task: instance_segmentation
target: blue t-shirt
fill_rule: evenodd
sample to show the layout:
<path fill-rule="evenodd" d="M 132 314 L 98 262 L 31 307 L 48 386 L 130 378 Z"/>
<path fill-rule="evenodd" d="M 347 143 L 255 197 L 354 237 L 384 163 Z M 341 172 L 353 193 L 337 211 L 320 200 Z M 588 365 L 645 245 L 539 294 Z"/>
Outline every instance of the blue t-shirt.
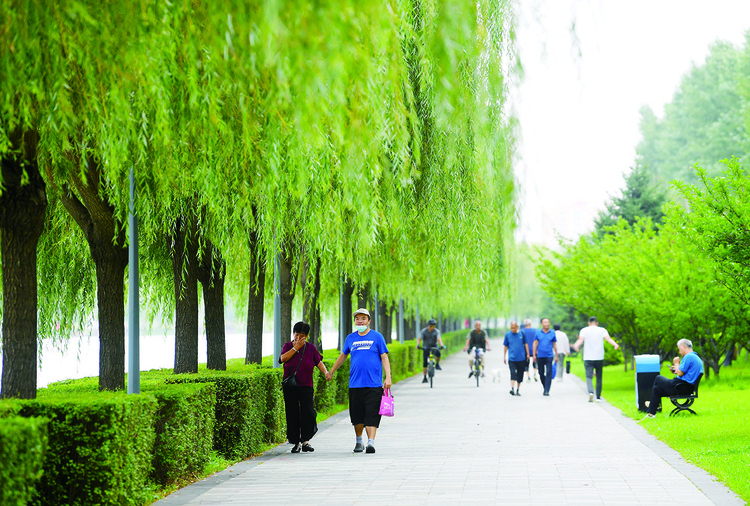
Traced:
<path fill-rule="evenodd" d="M 528 346 L 530 356 L 534 355 L 533 354 L 533 345 L 536 333 L 536 329 L 530 327 L 521 329 L 522 334 L 523 332 L 525 342 Z"/>
<path fill-rule="evenodd" d="M 342 353 L 351 354 L 349 388 L 383 387 L 383 369 L 380 355 L 388 352 L 383 335 L 371 329 L 363 337 L 356 331 L 346 337 Z"/>
<path fill-rule="evenodd" d="M 695 351 L 687 354 L 681 358 L 679 368 L 684 374 L 679 378 L 694 385 L 700 374 L 704 372 L 702 361 Z"/>
<path fill-rule="evenodd" d="M 545 358 L 554 357 L 553 343 L 557 341 L 555 331 L 550 328 L 546 333 L 541 329 L 537 329 L 535 335 L 535 340 L 538 341 L 537 350 L 537 358 Z M 533 350 L 531 350 L 531 351 L 533 355 Z"/>
<path fill-rule="evenodd" d="M 516 362 L 524 361 L 527 359 L 526 355 L 525 342 L 523 333 L 519 332 L 514 334 L 509 330 L 505 335 L 505 337 L 503 345 L 508 347 L 508 357 L 509 361 Z"/>

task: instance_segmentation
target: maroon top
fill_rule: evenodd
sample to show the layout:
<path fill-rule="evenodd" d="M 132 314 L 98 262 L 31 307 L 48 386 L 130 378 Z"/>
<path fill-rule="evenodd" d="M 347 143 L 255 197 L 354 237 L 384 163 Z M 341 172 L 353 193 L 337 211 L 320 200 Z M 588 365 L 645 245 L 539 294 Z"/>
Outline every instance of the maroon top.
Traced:
<path fill-rule="evenodd" d="M 315 346 L 309 343 L 305 343 L 306 350 L 302 359 L 303 361 L 296 374 L 296 380 L 297 386 L 313 387 L 313 373 L 315 368 L 322 359 L 321 355 L 318 351 Z M 284 379 L 293 375 L 300 361 L 302 354 L 302 348 L 290 359 L 284 363 Z M 293 346 L 293 342 L 289 341 L 283 345 L 281 353 L 282 355 L 290 350 Z"/>

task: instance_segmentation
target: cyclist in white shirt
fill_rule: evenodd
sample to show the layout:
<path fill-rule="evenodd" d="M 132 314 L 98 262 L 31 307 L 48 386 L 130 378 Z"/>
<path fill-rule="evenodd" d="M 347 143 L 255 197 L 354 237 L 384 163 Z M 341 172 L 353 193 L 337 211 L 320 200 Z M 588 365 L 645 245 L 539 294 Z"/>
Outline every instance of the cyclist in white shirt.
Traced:
<path fill-rule="evenodd" d="M 588 319 L 588 326 L 580 331 L 579 336 L 573 347 L 578 352 L 581 343 L 585 343 L 583 355 L 589 399 L 589 403 L 594 401 L 593 375 L 595 370 L 597 375 L 596 394 L 596 400 L 601 399 L 602 383 L 602 374 L 604 359 L 604 340 L 613 345 L 615 350 L 619 349 L 619 345 L 610 337 L 606 329 L 599 326 L 597 318 L 593 316 Z"/>

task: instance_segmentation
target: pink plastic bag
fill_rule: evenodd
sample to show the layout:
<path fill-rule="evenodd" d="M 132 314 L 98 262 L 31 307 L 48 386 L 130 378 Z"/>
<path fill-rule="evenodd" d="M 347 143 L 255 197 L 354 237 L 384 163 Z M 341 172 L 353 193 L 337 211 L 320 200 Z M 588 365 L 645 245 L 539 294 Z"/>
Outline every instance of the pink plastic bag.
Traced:
<path fill-rule="evenodd" d="M 380 405 L 379 414 L 383 416 L 387 416 L 391 417 L 394 416 L 394 402 L 392 394 L 391 396 L 390 388 L 386 388 L 382 397 Z"/>

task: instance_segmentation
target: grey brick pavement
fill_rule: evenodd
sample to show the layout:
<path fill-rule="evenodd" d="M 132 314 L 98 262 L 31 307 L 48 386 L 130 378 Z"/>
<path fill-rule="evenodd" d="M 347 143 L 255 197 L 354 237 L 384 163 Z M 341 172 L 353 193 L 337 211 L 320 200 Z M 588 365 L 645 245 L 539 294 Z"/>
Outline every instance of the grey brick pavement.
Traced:
<path fill-rule="evenodd" d="M 312 442 L 316 452 L 308 454 L 291 454 L 286 444 L 184 488 L 159 501 L 159 505 L 194 504 L 324 505 L 375 504 L 404 505 L 562 504 L 744 504 L 737 496 L 702 470 L 686 463 L 680 456 L 605 402 L 589 403 L 583 382 L 567 374 L 563 382 L 553 381 L 550 397 L 543 397 L 540 382 L 523 382 L 520 397 L 509 396 L 508 368 L 502 365 L 502 347 L 500 341 L 492 340 L 493 351 L 487 355 L 486 378 L 479 387 L 469 378 L 467 355 L 459 353 L 444 360 L 433 389 L 421 383 L 421 375 L 394 385 L 396 417 L 383 419 L 376 440 L 376 454 L 353 454 L 354 436 L 346 411 L 326 421 Z M 498 371 L 499 379 L 493 382 L 493 369 Z"/>

